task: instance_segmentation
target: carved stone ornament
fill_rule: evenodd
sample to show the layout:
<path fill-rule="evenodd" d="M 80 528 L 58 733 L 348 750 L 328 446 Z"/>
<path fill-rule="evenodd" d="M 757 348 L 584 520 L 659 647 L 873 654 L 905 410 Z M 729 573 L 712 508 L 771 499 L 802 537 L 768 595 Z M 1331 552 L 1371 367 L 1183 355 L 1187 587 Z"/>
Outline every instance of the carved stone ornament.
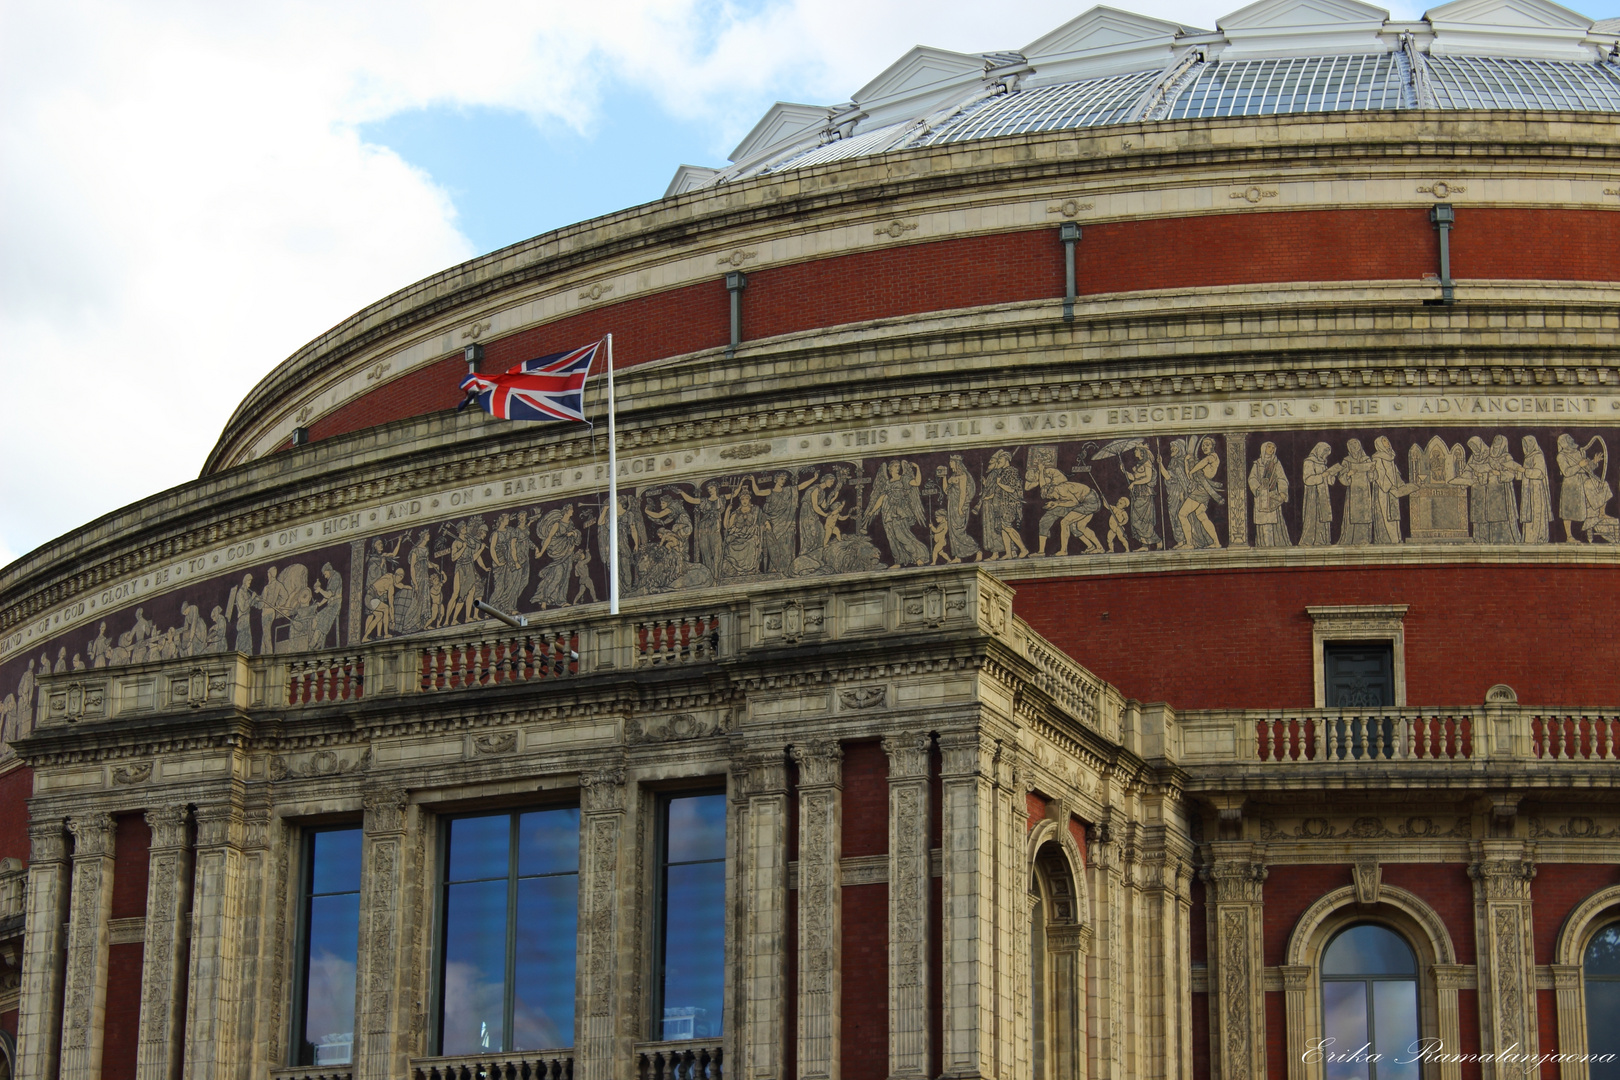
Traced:
<path fill-rule="evenodd" d="M 1264 863 L 1233 859 L 1217 861 L 1204 871 L 1205 880 L 1214 886 L 1216 901 L 1222 903 L 1236 902 L 1257 903 L 1262 899 L 1263 884 L 1268 875 L 1268 868 Z"/>
<path fill-rule="evenodd" d="M 366 792 L 361 799 L 365 815 L 365 830 L 369 833 L 403 832 L 408 796 L 403 789 L 379 789 Z"/>
<path fill-rule="evenodd" d="M 152 775 L 154 766 L 153 762 L 140 762 L 122 766 L 117 766 L 112 769 L 111 776 L 113 785 L 125 786 L 134 785 L 146 782 Z"/>
<path fill-rule="evenodd" d="M 838 694 L 840 702 L 844 708 L 858 710 L 873 708 L 885 705 L 887 685 L 880 685 L 856 687 L 840 690 Z"/>
<path fill-rule="evenodd" d="M 762 611 L 763 637 L 768 640 L 778 639 L 787 644 L 797 643 L 803 637 L 821 635 L 825 626 L 825 607 L 818 603 L 804 604 L 793 598 L 779 608 Z"/>
<path fill-rule="evenodd" d="M 1490 859 L 1468 865 L 1468 872 L 1471 879 L 1482 882 L 1487 900 L 1517 901 L 1530 899 L 1530 882 L 1536 875 L 1537 870 L 1533 860 L 1526 859 Z"/>
<path fill-rule="evenodd" d="M 746 460 L 771 453 L 771 447 L 770 443 L 750 443 L 728 447 L 720 451 L 719 457 L 728 460 Z"/>
<path fill-rule="evenodd" d="M 1083 211 L 1094 209 L 1096 203 L 1088 201 L 1083 202 L 1072 198 L 1055 205 L 1048 206 L 1047 214 L 1060 214 L 1066 218 L 1073 218 Z"/>
<path fill-rule="evenodd" d="M 353 757 L 344 757 L 335 751 L 327 750 L 318 751 L 302 759 L 273 755 L 268 759 L 267 768 L 270 780 L 277 781 L 293 778 L 311 778 L 346 775 L 368 771 L 372 761 L 372 753 L 369 746 Z"/>
<path fill-rule="evenodd" d="M 1452 195 L 1465 193 L 1467 189 L 1464 185 L 1449 183 L 1445 181 L 1436 181 L 1431 184 L 1418 186 L 1415 190 L 1419 193 L 1430 194 L 1437 200 L 1442 200 Z"/>
<path fill-rule="evenodd" d="M 48 706 L 48 719 L 75 723 L 82 719 L 93 719 L 105 716 L 106 684 L 87 684 L 75 682 L 51 694 Z"/>
<path fill-rule="evenodd" d="M 1369 905 L 1378 903 L 1381 886 L 1381 867 L 1376 860 L 1366 859 L 1359 859 L 1352 865 L 1352 875 L 1358 904 Z"/>
<path fill-rule="evenodd" d="M 605 283 L 597 282 L 578 292 L 578 299 L 592 301 L 600 300 L 602 296 L 613 290 L 614 286 L 611 282 Z"/>
<path fill-rule="evenodd" d="M 517 748 L 518 732 L 514 731 L 503 732 L 482 734 L 471 737 L 474 755 L 499 755 L 511 753 Z"/>
<path fill-rule="evenodd" d="M 918 222 L 905 222 L 897 219 L 884 226 L 877 227 L 874 231 L 874 236 L 887 236 L 892 239 L 897 239 L 903 236 L 908 232 L 918 229 Z"/>
<path fill-rule="evenodd" d="M 676 741 L 702 738 L 725 733 L 728 729 L 727 714 L 722 712 L 701 717 L 690 713 L 656 716 L 643 719 L 632 717 L 626 722 L 626 739 L 631 743 Z"/>
<path fill-rule="evenodd" d="M 1266 199 L 1275 198 L 1279 193 L 1277 189 L 1268 189 L 1257 186 L 1250 186 L 1244 189 L 1236 190 L 1229 192 L 1229 199 L 1241 199 L 1251 204 L 1257 204 Z"/>
<path fill-rule="evenodd" d="M 1447 821 L 1436 822 L 1431 816 L 1414 816 L 1387 822 L 1381 817 L 1360 816 L 1347 823 L 1336 823 L 1325 817 L 1309 817 L 1290 827 L 1265 818 L 1256 820 L 1260 840 L 1411 839 L 1472 838 L 1472 821 L 1467 817 L 1460 817 Z"/>
<path fill-rule="evenodd" d="M 760 751 L 742 754 L 733 760 L 731 771 L 742 794 L 751 796 L 785 792 L 787 785 L 786 750 L 771 751 Z"/>
<path fill-rule="evenodd" d="M 477 340 L 492 328 L 492 320 L 475 321 L 464 329 L 461 336 L 463 340 Z"/>
<path fill-rule="evenodd" d="M 1485 700 L 1487 704 L 1517 704 L 1518 700 L 1516 692 L 1512 687 L 1505 684 L 1496 684 L 1488 689 Z"/>
<path fill-rule="evenodd" d="M 746 262 L 753 259 L 757 256 L 757 250 L 748 250 L 738 249 L 722 255 L 717 260 L 717 265 L 740 267 Z"/>
<path fill-rule="evenodd" d="M 235 846 L 239 844 L 242 824 L 242 808 L 229 804 L 201 805 L 196 809 L 197 837 L 197 849 L 214 847 Z"/>
<path fill-rule="evenodd" d="M 67 829 L 75 838 L 74 858 L 112 855 L 116 825 L 114 817 L 107 813 L 92 813 L 73 817 L 67 821 Z"/>
<path fill-rule="evenodd" d="M 67 856 L 67 835 L 64 823 L 61 819 L 29 823 L 30 863 L 57 862 L 65 860 Z"/>
<path fill-rule="evenodd" d="M 1529 818 L 1531 839 L 1548 838 L 1591 840 L 1620 838 L 1620 825 L 1610 823 L 1606 829 L 1605 824 L 1591 817 L 1573 815 L 1562 824 L 1554 826 L 1539 817 L 1533 816 Z"/>
<path fill-rule="evenodd" d="M 1001 751 L 1000 741 L 976 732 L 942 734 L 939 741 L 942 758 L 942 776 L 957 776 L 994 775 L 995 762 Z"/>

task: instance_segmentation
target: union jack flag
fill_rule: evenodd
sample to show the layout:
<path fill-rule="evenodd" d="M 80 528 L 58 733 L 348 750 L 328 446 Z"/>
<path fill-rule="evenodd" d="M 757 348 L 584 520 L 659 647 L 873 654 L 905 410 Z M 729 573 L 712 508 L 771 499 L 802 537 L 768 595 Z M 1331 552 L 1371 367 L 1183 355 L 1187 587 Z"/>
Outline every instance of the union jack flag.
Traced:
<path fill-rule="evenodd" d="M 479 406 L 495 417 L 511 420 L 561 420 L 584 421 L 583 390 L 590 367 L 602 341 L 575 350 L 550 354 L 526 361 L 499 375 L 469 374 L 460 385 L 468 397 L 462 408 L 476 396 Z"/>

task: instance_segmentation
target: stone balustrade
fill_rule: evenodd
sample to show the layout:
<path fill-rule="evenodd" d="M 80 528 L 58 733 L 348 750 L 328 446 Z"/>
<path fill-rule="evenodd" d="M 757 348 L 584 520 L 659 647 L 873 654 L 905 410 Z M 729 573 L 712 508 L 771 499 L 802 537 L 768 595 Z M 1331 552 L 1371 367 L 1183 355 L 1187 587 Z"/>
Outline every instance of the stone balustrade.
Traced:
<path fill-rule="evenodd" d="M 574 1058 L 571 1049 L 558 1049 L 414 1059 L 411 1063 L 411 1080 L 573 1080 Z"/>

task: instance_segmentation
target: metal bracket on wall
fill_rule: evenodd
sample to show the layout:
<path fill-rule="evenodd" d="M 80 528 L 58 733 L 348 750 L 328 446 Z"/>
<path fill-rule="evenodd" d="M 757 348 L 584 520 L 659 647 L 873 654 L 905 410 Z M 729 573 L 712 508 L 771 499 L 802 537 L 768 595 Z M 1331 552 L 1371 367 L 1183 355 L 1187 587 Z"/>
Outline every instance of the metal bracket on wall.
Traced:
<path fill-rule="evenodd" d="M 747 285 L 747 276 L 739 271 L 730 271 L 725 276 L 725 284 L 729 294 L 730 304 L 730 336 L 725 355 L 729 358 L 733 356 L 741 340 L 741 292 Z"/>
<path fill-rule="evenodd" d="M 1077 222 L 1064 222 L 1060 228 L 1060 238 L 1064 245 L 1065 277 L 1065 294 L 1063 317 L 1064 321 L 1072 321 L 1076 291 L 1075 244 L 1081 237 L 1081 228 Z"/>
<path fill-rule="evenodd" d="M 1455 215 L 1453 206 L 1448 203 L 1440 203 L 1430 209 L 1430 219 L 1439 234 L 1440 283 L 1441 291 L 1440 304 L 1450 305 L 1455 303 L 1454 283 L 1451 276 L 1449 253 L 1449 234 L 1455 224 Z"/>

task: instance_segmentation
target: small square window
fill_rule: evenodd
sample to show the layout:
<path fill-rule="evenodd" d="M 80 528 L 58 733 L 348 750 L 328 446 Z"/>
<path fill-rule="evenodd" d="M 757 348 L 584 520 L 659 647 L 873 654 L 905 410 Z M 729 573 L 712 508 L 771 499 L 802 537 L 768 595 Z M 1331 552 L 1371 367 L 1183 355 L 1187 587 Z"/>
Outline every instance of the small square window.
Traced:
<path fill-rule="evenodd" d="M 1324 694 L 1327 708 L 1381 708 L 1395 706 L 1393 645 L 1389 641 L 1369 641 L 1323 642 Z"/>

